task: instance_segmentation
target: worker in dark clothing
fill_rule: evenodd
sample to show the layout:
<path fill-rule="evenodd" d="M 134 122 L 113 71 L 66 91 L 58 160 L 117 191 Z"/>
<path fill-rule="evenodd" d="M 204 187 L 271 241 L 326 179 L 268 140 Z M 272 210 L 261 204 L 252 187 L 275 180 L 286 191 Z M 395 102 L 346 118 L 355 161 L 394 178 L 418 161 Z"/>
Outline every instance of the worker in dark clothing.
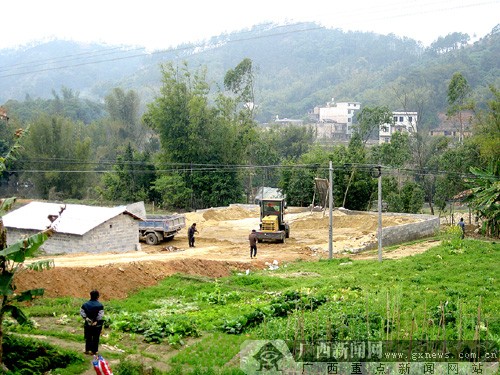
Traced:
<path fill-rule="evenodd" d="M 80 314 L 85 321 L 84 324 L 85 350 L 85 354 L 90 354 L 94 355 L 98 353 L 98 349 L 100 336 L 102 330 L 104 313 L 104 306 L 98 301 L 99 297 L 99 292 L 93 289 L 90 293 L 90 300 L 81 305 Z"/>
<path fill-rule="evenodd" d="M 461 229 L 461 238 L 464 239 L 465 235 L 465 223 L 463 218 L 460 218 L 460 222 L 459 220 L 458 225 Z"/>
<path fill-rule="evenodd" d="M 257 236 L 256 231 L 257 230 L 253 229 L 249 236 L 250 250 L 250 258 L 256 258 L 257 250 Z"/>
<path fill-rule="evenodd" d="M 196 223 L 193 223 L 190 228 L 189 226 L 188 232 L 188 235 L 189 247 L 195 247 L 194 242 L 195 244 L 195 233 L 199 233 L 198 232 L 196 228 Z"/>

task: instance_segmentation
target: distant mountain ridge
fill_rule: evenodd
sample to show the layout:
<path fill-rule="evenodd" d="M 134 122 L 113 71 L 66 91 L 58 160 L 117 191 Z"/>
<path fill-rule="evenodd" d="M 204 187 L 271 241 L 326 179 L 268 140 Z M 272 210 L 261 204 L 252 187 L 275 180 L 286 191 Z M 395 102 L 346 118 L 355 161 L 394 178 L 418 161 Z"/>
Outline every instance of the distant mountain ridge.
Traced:
<path fill-rule="evenodd" d="M 14 50 L 0 50 L 0 103 L 10 99 L 22 100 L 26 96 L 46 98 L 51 97 L 52 90 L 58 91 L 63 86 L 79 92 L 83 95 L 95 99 L 99 97 L 99 85 L 114 87 L 115 83 L 134 73 L 140 68 L 142 59 L 147 55 L 142 48 L 142 52 L 128 48 L 115 46 L 111 47 L 98 44 L 88 44 L 59 40 L 55 40 L 46 43 Z"/>
<path fill-rule="evenodd" d="M 277 27 L 271 24 L 258 25 L 249 30 L 213 37 L 203 45 L 184 44 L 169 50 L 149 53 L 142 49 L 120 46 L 107 46 L 96 44 L 86 44 L 57 40 L 15 50 L 0 50 L 0 105 L 11 99 L 24 100 L 27 95 L 32 98 L 48 98 L 65 86 L 82 96 L 99 102 L 115 87 L 137 90 L 143 105 L 151 101 L 161 86 L 160 64 L 170 61 L 177 65 L 186 60 L 192 70 L 206 65 L 209 81 L 221 88 L 225 73 L 247 57 L 253 61 L 255 72 L 256 103 L 259 109 L 257 116 L 261 122 L 271 121 L 275 116 L 303 118 L 316 106 L 324 104 L 333 97 L 339 100 L 354 100 L 366 105 L 387 105 L 393 109 L 401 107 L 396 90 L 425 90 L 429 102 L 427 120 L 431 121 L 436 112 L 445 109 L 447 83 L 455 71 L 463 72 L 477 95 L 484 95 L 489 84 L 499 85 L 500 34 L 496 28 L 489 34 L 472 45 L 461 44 L 450 38 L 425 48 L 413 39 L 363 32 L 346 32 L 336 29 L 326 29 L 312 22 Z"/>

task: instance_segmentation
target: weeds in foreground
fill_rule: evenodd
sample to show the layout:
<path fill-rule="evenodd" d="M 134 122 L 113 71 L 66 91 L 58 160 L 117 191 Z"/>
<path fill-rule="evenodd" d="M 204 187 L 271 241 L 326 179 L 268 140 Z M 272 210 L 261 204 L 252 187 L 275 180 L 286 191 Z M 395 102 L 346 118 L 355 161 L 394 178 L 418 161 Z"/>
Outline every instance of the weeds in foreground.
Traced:
<path fill-rule="evenodd" d="M 500 346 L 500 290 L 498 284 L 498 258 L 500 247 L 497 243 L 456 238 L 460 235 L 451 229 L 444 233 L 442 244 L 422 254 L 397 260 L 371 261 L 352 261 L 348 266 L 338 259 L 309 262 L 296 262 L 274 271 L 267 270 L 247 275 L 234 275 L 216 280 L 206 278 L 177 275 L 166 279 L 154 287 L 145 289 L 124 300 L 108 302 L 108 314 L 113 316 L 112 323 L 113 340 L 119 345 L 124 337 L 133 337 L 139 340 L 155 338 L 154 327 L 173 333 L 169 323 L 176 319 L 189 322 L 181 337 L 174 334 L 160 337 L 165 343 L 170 341 L 179 351 L 168 360 L 174 373 L 221 373 L 223 366 L 229 366 L 228 371 L 237 371 L 238 363 L 232 363 L 243 341 L 251 339 L 283 339 L 291 342 L 326 340 L 491 340 Z M 270 309 L 275 301 L 293 293 L 324 297 L 324 301 L 313 308 L 292 306 Z M 39 305 L 28 307 L 29 315 L 45 315 L 53 308 L 54 300 L 42 299 Z M 225 332 L 224 321 L 239 321 L 242 327 L 229 334 Z M 193 335 L 201 334 L 194 344 L 183 346 L 184 338 Z M 250 317 L 254 324 L 243 327 Z M 68 308 L 76 303 L 65 299 Z M 144 333 L 150 329 L 150 335 Z"/>

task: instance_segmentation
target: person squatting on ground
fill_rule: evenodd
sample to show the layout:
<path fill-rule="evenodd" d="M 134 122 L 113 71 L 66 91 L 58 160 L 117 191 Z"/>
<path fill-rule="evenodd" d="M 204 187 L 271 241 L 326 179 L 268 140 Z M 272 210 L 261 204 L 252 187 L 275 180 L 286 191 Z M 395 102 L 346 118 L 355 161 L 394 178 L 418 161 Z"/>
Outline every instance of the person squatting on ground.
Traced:
<path fill-rule="evenodd" d="M 85 353 L 86 354 L 98 354 L 98 349 L 100 336 L 102 329 L 104 313 L 104 306 L 98 301 L 99 297 L 99 292 L 93 289 L 90 293 L 90 300 L 81 305 L 80 314 L 84 320 Z"/>
<path fill-rule="evenodd" d="M 194 242 L 195 244 L 195 233 L 199 233 L 198 232 L 196 228 L 196 223 L 194 223 L 189 227 L 188 232 L 189 247 L 195 247 Z"/>
<path fill-rule="evenodd" d="M 257 250 L 257 238 L 256 231 L 257 230 L 253 229 L 249 236 L 250 250 L 250 258 L 256 258 Z"/>
<path fill-rule="evenodd" d="M 464 239 L 465 235 L 465 226 L 464 219 L 462 218 L 460 218 L 460 221 L 458 223 L 459 227 L 461 228 L 462 232 L 461 238 Z"/>

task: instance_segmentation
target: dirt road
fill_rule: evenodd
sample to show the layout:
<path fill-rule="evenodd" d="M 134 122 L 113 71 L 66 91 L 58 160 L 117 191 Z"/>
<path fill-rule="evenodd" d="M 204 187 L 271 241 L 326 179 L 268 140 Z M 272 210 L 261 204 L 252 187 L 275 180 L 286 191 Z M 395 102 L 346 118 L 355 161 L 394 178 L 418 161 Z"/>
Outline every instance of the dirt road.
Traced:
<path fill-rule="evenodd" d="M 45 288 L 47 297 L 64 296 L 87 297 L 89 290 L 95 288 L 100 290 L 103 299 L 122 298 L 137 289 L 155 284 L 164 277 L 177 273 L 215 277 L 222 277 L 236 270 L 242 271 L 265 268 L 267 263 L 276 261 L 280 264 L 301 258 L 311 260 L 328 257 L 329 217 L 322 212 L 312 212 L 302 209 L 289 209 L 285 216 L 291 227 L 290 238 L 283 244 L 258 243 L 257 259 L 249 259 L 248 235 L 251 229 L 257 229 L 259 222 L 258 206 L 247 206 L 233 205 L 229 207 L 201 211 L 186 214 L 188 226 L 196 222 L 199 233 L 196 237 L 196 248 L 188 248 L 187 229 L 182 230 L 173 240 L 154 246 L 142 245 L 142 250 L 125 253 L 107 253 L 104 248 L 102 254 L 75 254 L 50 257 L 55 262 L 55 268 L 39 273 L 26 271 L 15 280 L 20 290 L 37 287 Z M 335 210 L 333 218 L 333 245 L 335 256 L 339 256 L 353 249 L 358 249 L 376 241 L 377 220 L 375 216 L 367 215 L 349 215 Z M 383 227 L 410 223 L 412 218 L 394 217 L 384 217 Z M 385 257 L 396 257 L 400 254 L 406 256 L 423 250 L 435 244 L 421 245 L 417 248 L 398 250 Z M 370 252 L 353 256 L 361 259 L 376 258 L 376 254 Z"/>

